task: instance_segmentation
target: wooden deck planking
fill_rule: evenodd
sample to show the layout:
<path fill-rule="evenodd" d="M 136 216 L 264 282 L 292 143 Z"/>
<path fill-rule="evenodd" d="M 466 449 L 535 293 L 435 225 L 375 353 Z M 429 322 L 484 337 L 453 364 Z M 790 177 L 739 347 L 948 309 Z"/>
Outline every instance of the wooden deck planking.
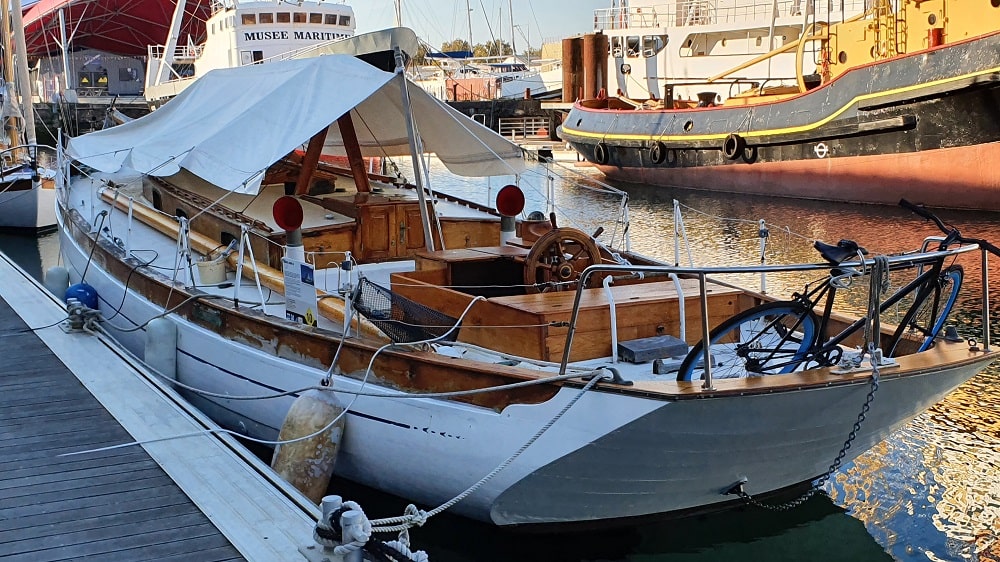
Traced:
<path fill-rule="evenodd" d="M 0 373 L 0 437 L 4 453 L 0 466 L 0 559 L 37 561 L 105 555 L 123 559 L 146 557 L 153 546 L 164 555 L 181 555 L 190 560 L 237 560 L 242 558 L 192 501 L 177 490 L 169 501 L 155 493 L 150 501 L 145 491 L 164 487 L 172 481 L 142 448 L 116 454 L 61 457 L 56 455 L 99 445 L 129 442 L 132 437 L 103 407 L 31 331 L 4 300 L 0 298 L 0 344 L 9 349 Z M 208 558 L 176 538 L 191 535 L 218 535 Z M 140 501 L 120 502 L 122 492 L 132 492 Z M 170 530 L 170 542 L 162 544 L 164 530 Z M 103 500 L 95 510 L 93 499 Z"/>
<path fill-rule="evenodd" d="M 103 350 L 119 362 L 115 364 L 97 362 L 85 347 L 108 347 L 96 337 L 83 334 L 64 335 L 58 328 L 42 328 L 42 338 L 29 330 L 14 308 L 23 309 L 27 289 L 5 283 L 0 286 L 0 345 L 8 349 L 0 363 L 0 498 L 0 559 L 40 561 L 86 558 L 124 560 L 145 559 L 199 561 L 242 560 L 247 553 L 260 560 L 301 560 L 296 547 L 310 543 L 314 507 L 305 507 L 286 489 L 274 490 L 259 468 L 248 468 L 232 450 L 214 437 L 186 438 L 64 457 L 59 454 L 86 450 L 200 429 L 206 422 L 186 418 L 176 398 L 165 399 L 153 389 L 158 385 L 142 378 L 108 349 Z M 46 327 L 62 316 L 58 310 L 31 316 L 36 325 Z M 19 272 L 0 254 L 0 278 Z M 114 377 L 128 371 L 127 384 Z"/>

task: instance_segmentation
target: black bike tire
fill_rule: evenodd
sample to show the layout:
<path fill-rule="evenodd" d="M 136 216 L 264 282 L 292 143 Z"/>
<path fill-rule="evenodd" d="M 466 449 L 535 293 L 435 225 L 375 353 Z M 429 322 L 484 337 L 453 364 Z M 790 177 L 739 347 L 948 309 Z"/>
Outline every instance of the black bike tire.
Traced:
<path fill-rule="evenodd" d="M 940 300 L 942 308 L 933 320 L 933 326 L 930 333 L 926 335 L 924 342 L 918 347 L 918 352 L 928 350 L 937 334 L 942 330 L 953 307 L 964 280 L 964 270 L 961 265 L 954 264 L 942 270 L 938 279 L 932 279 L 927 282 L 933 282 L 946 277 L 953 277 L 947 294 L 942 293 Z M 905 332 L 913 321 L 913 317 L 919 312 L 926 301 L 934 295 L 934 289 L 926 293 L 923 300 L 910 308 L 900 323 L 898 332 L 891 343 L 888 356 L 893 357 L 897 347 Z"/>
<path fill-rule="evenodd" d="M 711 331 L 709 337 L 710 345 L 716 343 L 733 330 L 746 322 L 758 319 L 768 315 L 785 314 L 791 314 L 802 320 L 804 326 L 809 326 L 807 332 L 812 336 L 803 339 L 796 353 L 802 353 L 815 346 L 818 335 L 818 322 L 816 316 L 810 308 L 797 301 L 779 301 L 762 304 L 739 313 L 728 319 Z M 696 365 L 704 356 L 703 340 L 693 346 L 680 365 L 677 376 L 677 381 L 691 381 Z M 789 365 L 783 372 L 793 371 L 796 365 Z"/>

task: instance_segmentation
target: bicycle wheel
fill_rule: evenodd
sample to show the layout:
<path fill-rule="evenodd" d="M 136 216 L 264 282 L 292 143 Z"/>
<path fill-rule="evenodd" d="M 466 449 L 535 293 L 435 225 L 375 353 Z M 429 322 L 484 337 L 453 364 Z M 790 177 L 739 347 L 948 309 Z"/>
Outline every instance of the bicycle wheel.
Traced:
<path fill-rule="evenodd" d="M 722 323 L 709 334 L 713 362 L 712 373 L 714 378 L 732 378 L 792 372 L 806 357 L 806 351 L 813 347 L 818 336 L 818 324 L 815 314 L 803 304 L 793 301 L 783 301 L 763 304 L 740 313 Z M 704 353 L 703 342 L 699 342 L 689 352 L 679 368 L 677 380 L 695 380 L 695 370 L 698 369 L 697 378 L 702 378 L 700 364 Z"/>
<path fill-rule="evenodd" d="M 964 278 L 964 271 L 962 266 L 956 264 L 944 269 L 938 277 L 929 281 L 932 285 L 928 291 L 925 284 L 923 300 L 912 305 L 904 317 L 892 341 L 889 356 L 894 358 L 898 346 L 905 332 L 921 334 L 924 339 L 918 348 L 918 352 L 927 350 L 932 346 L 936 337 L 940 334 L 955 303 Z"/>

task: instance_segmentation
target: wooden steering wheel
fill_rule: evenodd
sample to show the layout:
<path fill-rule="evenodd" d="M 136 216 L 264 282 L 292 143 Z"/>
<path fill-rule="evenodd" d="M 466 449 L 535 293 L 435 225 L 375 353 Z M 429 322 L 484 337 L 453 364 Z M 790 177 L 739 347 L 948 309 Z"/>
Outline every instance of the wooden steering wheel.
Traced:
<path fill-rule="evenodd" d="M 556 228 L 541 236 L 532 246 L 526 258 L 524 277 L 528 293 L 534 293 L 575 289 L 575 280 L 579 279 L 581 273 L 588 266 L 601 263 L 601 254 L 593 238 L 579 230 L 571 228 Z M 589 278 L 588 287 L 596 287 L 600 282 L 601 275 L 595 275 Z"/>

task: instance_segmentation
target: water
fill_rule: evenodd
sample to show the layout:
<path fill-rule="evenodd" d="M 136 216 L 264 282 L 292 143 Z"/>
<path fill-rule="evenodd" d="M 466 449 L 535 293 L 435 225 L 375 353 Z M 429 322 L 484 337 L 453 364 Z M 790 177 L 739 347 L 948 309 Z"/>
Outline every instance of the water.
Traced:
<path fill-rule="evenodd" d="M 822 493 L 792 511 L 774 513 L 748 507 L 727 513 L 583 534 L 553 536 L 510 532 L 444 514 L 410 533 L 415 547 L 428 551 L 432 561 L 703 561 L 736 560 L 839 561 L 897 560 L 1000 561 L 1000 368 L 994 366 L 974 378 L 927 412 L 835 474 Z M 768 261 L 817 261 L 811 238 L 834 242 L 844 237 L 856 240 L 875 254 L 914 248 L 935 227 L 902 209 L 719 195 L 622 186 L 630 196 L 632 249 L 673 262 L 672 199 L 677 198 L 684 206 L 685 229 L 695 239 L 690 251 L 697 263 L 749 263 L 759 255 L 758 218 L 769 223 Z M 576 225 L 588 231 L 616 216 L 619 199 L 584 189 L 556 185 L 557 215 L 562 226 Z M 36 276 L 57 262 L 55 236 L 32 238 L 0 235 L 0 248 Z M 955 315 L 960 333 L 971 338 L 980 335 L 981 291 L 978 254 L 963 256 L 965 283 Z M 372 518 L 402 514 L 406 501 L 338 480 L 331 486 L 337 493 L 360 502 Z M 1000 214 L 943 212 L 941 217 L 959 227 L 964 234 L 1000 242 Z M 994 342 L 1000 342 L 1000 259 L 991 261 Z M 528 195 L 528 209 L 544 210 L 544 170 L 535 168 L 521 178 L 537 185 Z M 494 181 L 490 189 L 472 183 L 439 185 L 486 203 L 503 183 Z M 769 278 L 768 291 L 779 296 L 801 288 L 804 278 Z M 746 276 L 739 281 L 756 287 L 758 277 Z M 856 298 L 847 308 L 859 308 L 865 301 Z"/>

